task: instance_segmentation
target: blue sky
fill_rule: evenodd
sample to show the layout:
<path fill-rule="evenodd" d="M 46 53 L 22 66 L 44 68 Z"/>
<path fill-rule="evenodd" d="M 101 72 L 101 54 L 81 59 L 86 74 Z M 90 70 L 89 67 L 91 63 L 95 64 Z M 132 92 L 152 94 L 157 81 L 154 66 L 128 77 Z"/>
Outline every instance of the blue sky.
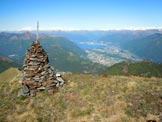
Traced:
<path fill-rule="evenodd" d="M 107 29 L 130 28 L 147 28 L 151 27 L 160 28 L 162 27 L 162 0 L 0 0 L 0 30 L 12 30 L 35 29 L 36 25 L 36 21 L 39 20 L 41 29 L 62 29 L 60 28 L 67 29 Z"/>

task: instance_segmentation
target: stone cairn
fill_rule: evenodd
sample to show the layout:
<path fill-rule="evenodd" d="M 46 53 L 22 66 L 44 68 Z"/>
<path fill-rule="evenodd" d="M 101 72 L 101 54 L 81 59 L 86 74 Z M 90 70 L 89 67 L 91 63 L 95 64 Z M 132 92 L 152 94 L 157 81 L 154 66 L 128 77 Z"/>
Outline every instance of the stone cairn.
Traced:
<path fill-rule="evenodd" d="M 49 93 L 53 93 L 59 87 L 63 86 L 64 82 L 60 74 L 56 74 L 53 67 L 49 65 L 49 62 L 47 54 L 40 44 L 40 42 L 38 41 L 36 41 L 31 44 L 31 45 L 27 50 L 25 56 L 24 63 L 21 69 L 22 75 L 22 79 L 20 82 L 21 89 L 18 94 L 18 96 L 33 96 L 35 95 L 37 91 L 44 90 L 48 90 Z"/>

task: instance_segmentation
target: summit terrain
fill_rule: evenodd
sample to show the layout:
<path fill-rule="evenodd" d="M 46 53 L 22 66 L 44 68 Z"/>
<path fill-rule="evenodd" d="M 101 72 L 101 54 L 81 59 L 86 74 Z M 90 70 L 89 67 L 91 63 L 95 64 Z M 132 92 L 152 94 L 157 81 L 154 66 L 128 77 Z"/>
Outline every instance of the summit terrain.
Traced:
<path fill-rule="evenodd" d="M 17 69 L 11 68 L 0 74 L 0 108 L 0 121 L 3 122 L 20 122 L 24 121 L 29 122 L 58 122 L 62 121 L 69 122 L 129 122 L 142 122 L 151 121 L 161 122 L 162 118 L 162 79 L 153 77 L 151 78 L 132 76 L 121 76 L 82 74 L 75 74 L 67 73 L 62 76 L 66 79 L 66 84 L 57 92 L 55 94 L 51 95 L 44 91 L 40 92 L 34 97 L 21 97 L 17 98 L 17 93 L 19 89 L 18 83 L 20 75 Z"/>

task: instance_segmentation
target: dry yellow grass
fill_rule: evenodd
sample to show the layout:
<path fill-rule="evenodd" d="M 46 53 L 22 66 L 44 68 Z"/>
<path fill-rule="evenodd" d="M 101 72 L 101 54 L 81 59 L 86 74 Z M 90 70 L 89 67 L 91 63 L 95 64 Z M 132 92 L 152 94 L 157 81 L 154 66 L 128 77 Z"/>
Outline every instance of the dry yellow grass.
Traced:
<path fill-rule="evenodd" d="M 5 80 L 1 81 L 0 88 L 0 121 L 17 122 L 145 122 L 150 116 L 158 122 L 160 122 L 160 111 L 162 111 L 162 101 L 161 97 L 162 93 L 162 79 L 158 78 L 150 78 L 138 77 L 130 76 L 132 77 L 120 76 L 99 75 L 89 74 L 64 74 L 63 78 L 67 79 L 67 82 L 63 88 L 53 95 L 48 95 L 47 91 L 39 92 L 36 97 L 23 98 L 17 98 L 18 84 L 18 76 L 15 77 L 16 73 L 10 80 Z M 12 74 L 13 70 L 9 70 L 4 74 Z"/>
<path fill-rule="evenodd" d="M 14 77 L 18 75 L 18 70 L 15 68 L 11 68 L 9 69 L 8 69 L 5 71 L 1 73 L 0 74 L 0 82 L 11 81 Z"/>

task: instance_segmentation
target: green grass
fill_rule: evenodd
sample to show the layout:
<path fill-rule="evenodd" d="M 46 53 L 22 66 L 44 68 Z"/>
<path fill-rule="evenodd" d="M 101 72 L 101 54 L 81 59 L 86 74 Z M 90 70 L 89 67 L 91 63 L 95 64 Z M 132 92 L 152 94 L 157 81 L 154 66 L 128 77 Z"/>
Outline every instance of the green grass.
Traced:
<path fill-rule="evenodd" d="M 0 73 L 1 73 L 8 69 L 12 67 L 19 67 L 19 65 L 14 62 L 12 62 L 4 61 L 0 60 Z"/>
<path fill-rule="evenodd" d="M 10 68 L 10 69 L 3 71 L 5 72 L 0 73 L 0 82 L 6 82 L 7 84 L 7 81 L 11 81 L 12 79 L 18 75 L 18 71 L 17 68 Z"/>
<path fill-rule="evenodd" d="M 149 61 L 147 61 L 143 60 L 145 61 L 134 62 L 134 63 L 126 61 L 116 64 L 115 64 L 112 66 L 108 68 L 107 69 L 105 72 L 106 74 L 117 75 L 133 75 L 137 76 L 152 77 L 162 77 L 162 63 L 160 64 Z"/>
<path fill-rule="evenodd" d="M 162 83 L 162 78 L 150 78 L 130 76 L 131 77 L 123 76 L 118 76 L 90 74 L 64 74 L 63 76 L 67 81 L 63 88 L 60 88 L 58 92 L 53 95 L 49 95 L 46 91 L 39 92 L 36 97 L 22 98 L 17 98 L 18 80 L 19 80 L 17 74 L 13 75 L 14 80 L 10 79 L 1 81 L 0 88 L 0 121 L 15 122 L 47 122 L 45 121 L 54 122 L 117 122 L 145 122 L 149 116 L 157 120 L 159 119 L 157 115 L 162 111 L 161 103 Z M 12 68 L 3 74 L 8 75 L 12 75 Z M 14 78 L 16 75 L 16 79 Z"/>

